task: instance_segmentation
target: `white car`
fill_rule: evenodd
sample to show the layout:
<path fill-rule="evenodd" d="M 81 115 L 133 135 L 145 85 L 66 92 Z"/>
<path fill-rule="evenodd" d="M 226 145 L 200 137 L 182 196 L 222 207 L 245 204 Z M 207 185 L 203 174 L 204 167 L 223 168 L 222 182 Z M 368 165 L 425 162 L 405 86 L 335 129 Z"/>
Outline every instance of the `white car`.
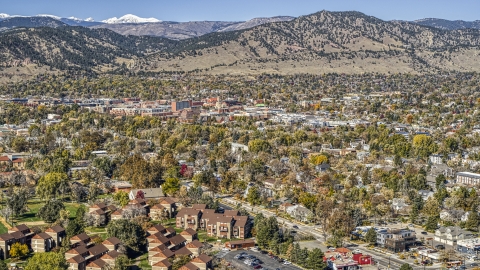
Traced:
<path fill-rule="evenodd" d="M 225 247 L 221 249 L 223 250 L 221 251 L 229 251 L 231 250 Z"/>
<path fill-rule="evenodd" d="M 283 265 L 289 265 L 292 263 L 288 261 L 285 261 L 284 260 Z"/>

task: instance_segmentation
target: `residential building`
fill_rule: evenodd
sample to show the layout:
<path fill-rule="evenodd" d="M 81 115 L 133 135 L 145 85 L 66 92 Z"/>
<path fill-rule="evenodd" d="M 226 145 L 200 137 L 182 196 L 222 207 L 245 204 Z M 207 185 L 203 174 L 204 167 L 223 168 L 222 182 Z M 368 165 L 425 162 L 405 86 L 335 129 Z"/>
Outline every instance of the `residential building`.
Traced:
<path fill-rule="evenodd" d="M 402 252 L 406 250 L 410 246 L 414 244 L 416 240 L 416 234 L 414 231 L 403 229 L 388 229 L 386 230 L 377 231 L 377 243 L 378 245 L 394 252 Z"/>
<path fill-rule="evenodd" d="M 443 244 L 452 246 L 456 245 L 458 240 L 463 240 L 470 239 L 474 238 L 474 236 L 471 232 L 464 230 L 459 227 L 455 226 L 450 226 L 452 227 L 441 227 L 435 231 L 435 235 L 434 237 L 435 241 L 441 242 Z"/>
<path fill-rule="evenodd" d="M 480 174 L 473 173 L 469 172 L 458 172 L 456 175 L 456 181 L 457 185 L 459 183 L 467 185 L 476 185 L 480 183 Z"/>
<path fill-rule="evenodd" d="M 42 232 L 33 236 L 31 243 L 31 247 L 34 252 L 49 252 L 54 246 L 54 242 L 52 236 L 46 233 Z"/>

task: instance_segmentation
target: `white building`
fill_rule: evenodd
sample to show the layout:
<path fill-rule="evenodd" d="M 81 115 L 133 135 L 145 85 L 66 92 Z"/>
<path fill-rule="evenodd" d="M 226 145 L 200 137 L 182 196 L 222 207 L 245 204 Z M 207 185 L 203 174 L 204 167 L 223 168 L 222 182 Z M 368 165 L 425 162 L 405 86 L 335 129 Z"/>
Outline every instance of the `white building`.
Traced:
<path fill-rule="evenodd" d="M 473 173 L 469 172 L 458 172 L 456 175 L 456 183 L 460 183 L 468 185 L 475 185 L 480 183 L 480 174 Z"/>

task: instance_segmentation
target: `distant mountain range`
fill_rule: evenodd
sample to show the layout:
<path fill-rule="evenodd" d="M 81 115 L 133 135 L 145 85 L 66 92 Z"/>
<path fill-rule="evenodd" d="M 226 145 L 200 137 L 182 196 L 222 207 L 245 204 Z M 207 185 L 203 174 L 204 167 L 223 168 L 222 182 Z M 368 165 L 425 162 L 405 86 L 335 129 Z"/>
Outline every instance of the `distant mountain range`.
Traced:
<path fill-rule="evenodd" d="M 225 32 L 242 30 L 251 28 L 268 23 L 277 22 L 290 21 L 295 19 L 295 17 L 287 16 L 281 16 L 266 18 L 255 18 L 248 21 L 202 21 L 182 22 L 162 21 L 156 18 L 142 18 L 132 14 L 127 14 L 118 18 L 116 17 L 110 18 L 97 23 L 93 18 L 81 19 L 73 17 L 65 18 L 53 15 L 41 14 L 34 16 L 9 15 L 4 13 L 0 13 L 0 31 L 17 27 L 58 27 L 64 24 L 69 26 L 79 26 L 97 28 L 106 28 L 123 35 L 134 35 L 141 36 L 146 35 L 163 37 L 176 40 L 186 39 L 216 32 Z M 472 29 L 480 29 L 480 20 L 474 21 L 464 21 L 458 20 L 454 21 L 432 18 L 418 20 L 411 22 L 420 25 L 433 27 L 445 30 Z M 52 20 L 60 21 L 62 24 L 57 23 Z"/>
<path fill-rule="evenodd" d="M 42 25 L 56 23 L 59 27 L 41 27 L 30 29 L 17 28 L 0 33 L 0 80 L 10 79 L 16 76 L 24 78 L 35 74 L 70 70 L 100 73 L 112 72 L 118 74 L 132 73 L 189 72 L 215 74 L 285 74 L 308 73 L 318 74 L 327 73 L 363 73 L 368 72 L 425 74 L 443 72 L 480 72 L 478 48 L 480 44 L 480 29 L 443 30 L 410 22 L 386 21 L 358 12 L 336 12 L 323 11 L 286 21 L 264 23 L 251 28 L 224 32 L 220 30 L 242 23 L 208 22 L 174 23 L 166 22 L 131 24 L 103 24 L 112 27 L 128 26 L 141 32 L 144 26 L 167 27 L 177 28 L 163 35 L 186 32 L 176 38 L 198 35 L 202 36 L 179 40 L 150 36 L 122 35 L 98 25 L 90 28 L 66 26 L 50 17 L 44 18 Z"/>
<path fill-rule="evenodd" d="M 446 30 L 450 30 L 467 29 L 467 28 L 474 29 L 480 29 L 480 20 L 472 21 L 454 20 L 454 21 L 442 19 L 430 18 L 425 18 L 427 19 L 423 19 L 414 21 L 415 23 L 420 24 L 425 26 L 429 26 L 437 28 Z"/>

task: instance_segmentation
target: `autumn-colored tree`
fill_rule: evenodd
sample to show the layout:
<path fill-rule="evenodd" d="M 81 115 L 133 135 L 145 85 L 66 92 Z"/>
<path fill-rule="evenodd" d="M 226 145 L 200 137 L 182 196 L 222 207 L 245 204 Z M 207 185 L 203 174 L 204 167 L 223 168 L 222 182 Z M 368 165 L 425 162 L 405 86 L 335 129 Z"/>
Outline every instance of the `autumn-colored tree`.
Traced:
<path fill-rule="evenodd" d="M 154 160 L 150 161 L 145 160 L 142 156 L 137 154 L 137 155 L 130 156 L 120 168 L 120 175 L 123 180 L 128 181 L 132 183 L 133 188 L 151 188 L 158 187 L 162 182 L 162 176 L 163 170 L 161 165 L 159 161 Z"/>
<path fill-rule="evenodd" d="M 10 256 L 13 258 L 20 258 L 25 256 L 29 253 L 29 249 L 27 245 L 26 244 L 22 244 L 19 242 L 17 242 L 13 244 L 10 249 Z"/>

